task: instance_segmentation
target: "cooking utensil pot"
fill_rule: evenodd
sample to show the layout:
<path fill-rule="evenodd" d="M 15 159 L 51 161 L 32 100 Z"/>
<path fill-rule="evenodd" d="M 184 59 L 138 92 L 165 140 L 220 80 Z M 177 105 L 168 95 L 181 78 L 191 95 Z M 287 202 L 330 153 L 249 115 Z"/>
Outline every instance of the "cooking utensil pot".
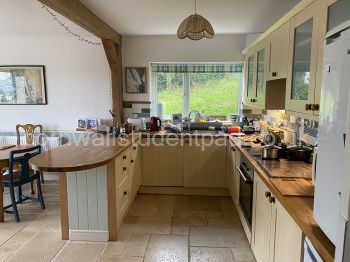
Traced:
<path fill-rule="evenodd" d="M 313 152 L 312 148 L 307 147 L 303 146 L 293 146 L 287 148 L 287 159 L 291 161 L 299 161 L 310 162 L 311 160 L 312 150 Z"/>
<path fill-rule="evenodd" d="M 261 149 L 261 158 L 264 160 L 270 160 L 279 159 L 280 155 L 279 153 L 281 149 L 282 148 L 273 145 L 269 145 L 267 146 L 263 146 Z"/>

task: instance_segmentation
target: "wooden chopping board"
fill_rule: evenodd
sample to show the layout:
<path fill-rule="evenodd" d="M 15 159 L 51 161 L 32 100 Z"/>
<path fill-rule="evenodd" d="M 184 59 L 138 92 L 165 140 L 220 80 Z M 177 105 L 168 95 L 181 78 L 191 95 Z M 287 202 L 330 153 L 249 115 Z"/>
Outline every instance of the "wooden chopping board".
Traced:
<path fill-rule="evenodd" d="M 313 197 L 314 195 L 314 186 L 313 186 L 311 181 L 310 180 L 302 179 L 280 178 L 275 178 L 271 179 L 271 181 L 276 187 L 279 190 L 282 195 L 287 196 L 296 196 Z"/>

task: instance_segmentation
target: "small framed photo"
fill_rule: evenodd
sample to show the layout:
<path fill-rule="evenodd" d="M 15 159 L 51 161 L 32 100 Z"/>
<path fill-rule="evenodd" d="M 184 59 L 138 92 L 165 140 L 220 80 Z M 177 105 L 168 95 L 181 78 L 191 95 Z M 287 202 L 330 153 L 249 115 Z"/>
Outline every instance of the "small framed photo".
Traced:
<path fill-rule="evenodd" d="M 98 123 L 97 124 L 97 119 L 88 119 L 87 124 L 87 128 L 90 129 L 97 129 Z"/>
<path fill-rule="evenodd" d="M 147 91 L 147 71 L 146 67 L 128 67 L 125 69 L 126 79 L 126 93 L 136 93 L 134 94 L 141 93 L 146 93 Z"/>
<path fill-rule="evenodd" d="M 87 119 L 86 118 L 82 118 L 78 120 L 78 128 L 86 129 L 87 127 Z"/>

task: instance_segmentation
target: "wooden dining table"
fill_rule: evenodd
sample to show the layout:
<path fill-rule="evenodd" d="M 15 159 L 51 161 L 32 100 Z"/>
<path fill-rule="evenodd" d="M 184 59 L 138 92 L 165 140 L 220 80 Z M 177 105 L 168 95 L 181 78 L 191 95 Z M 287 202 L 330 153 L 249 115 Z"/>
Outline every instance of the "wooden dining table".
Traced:
<path fill-rule="evenodd" d="M 0 150 L 0 171 L 4 168 L 8 167 L 9 165 L 9 155 L 11 151 L 19 150 L 22 149 L 26 149 L 30 147 L 31 146 L 23 146 L 25 145 L 18 146 L 12 145 L 14 146 L 7 146 L 1 145 Z M 4 222 L 3 194 L 2 180 L 2 176 L 0 173 L 0 223 Z M 10 147 L 10 148 L 6 148 L 6 147 Z"/>

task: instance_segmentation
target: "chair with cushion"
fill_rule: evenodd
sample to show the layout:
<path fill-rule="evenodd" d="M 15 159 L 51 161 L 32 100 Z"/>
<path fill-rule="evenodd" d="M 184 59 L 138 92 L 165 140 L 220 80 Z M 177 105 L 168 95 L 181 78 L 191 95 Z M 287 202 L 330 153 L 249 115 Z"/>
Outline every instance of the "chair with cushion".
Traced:
<path fill-rule="evenodd" d="M 5 213 L 14 214 L 16 222 L 19 222 L 20 220 L 18 212 L 17 205 L 22 203 L 27 200 L 34 200 L 39 202 L 43 210 L 45 207 L 42 191 L 41 184 L 41 177 L 39 171 L 31 171 L 29 164 L 29 160 L 33 157 L 39 155 L 41 152 L 41 145 L 30 148 L 12 151 L 9 156 L 9 168 L 8 173 L 4 175 L 2 183 L 3 187 L 8 188 L 10 193 L 11 203 L 10 205 L 4 207 Z M 35 181 L 37 182 L 38 198 L 28 197 L 30 196 L 24 196 L 22 192 L 22 186 L 29 183 L 33 183 Z M 18 188 L 17 195 L 17 200 L 15 194 L 15 188 Z M 18 170 L 17 167 L 21 167 Z"/>

